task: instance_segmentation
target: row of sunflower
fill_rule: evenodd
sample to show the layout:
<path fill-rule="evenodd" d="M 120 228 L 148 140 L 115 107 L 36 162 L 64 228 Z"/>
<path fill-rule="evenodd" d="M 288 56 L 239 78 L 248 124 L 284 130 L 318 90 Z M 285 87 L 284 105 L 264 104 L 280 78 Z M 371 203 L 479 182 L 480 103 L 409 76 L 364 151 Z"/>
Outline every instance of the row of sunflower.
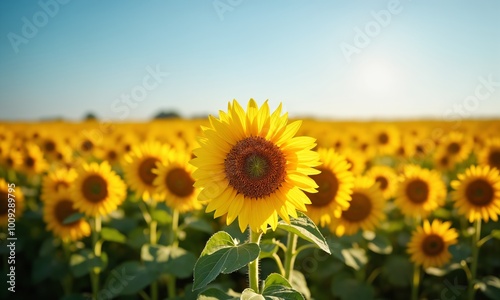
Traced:
<path fill-rule="evenodd" d="M 229 111 L 207 120 L 175 120 L 140 123 L 61 122 L 0 124 L 0 219 L 6 239 L 8 183 L 16 183 L 17 288 L 15 296 L 32 294 L 69 299 L 95 298 L 196 299 L 201 290 L 192 290 L 193 267 L 206 242 L 215 231 L 223 230 L 239 241 L 247 240 L 245 231 L 265 233 L 260 245 L 260 270 L 262 274 L 281 273 L 306 299 L 362 299 L 379 298 L 402 299 L 412 298 L 499 299 L 500 280 L 492 275 L 500 273 L 498 215 L 500 211 L 500 121 L 477 121 L 337 122 L 309 120 L 287 124 L 287 115 L 281 113 L 281 106 L 271 115 L 267 103 L 260 107 L 250 100 L 246 113 L 236 101 L 229 105 Z M 328 243 L 332 256 L 325 256 L 303 241 L 296 241 L 295 270 L 287 275 L 288 266 L 282 263 L 290 238 L 280 229 L 278 217 L 286 222 L 298 217 L 296 210 L 303 211 L 316 224 Z M 244 269 L 229 275 L 224 275 L 211 284 L 229 294 L 242 291 L 247 286 Z M 0 252 L 7 255 L 8 249 L 1 247 Z M 4 297 L 13 296 L 3 288 Z M 2 263 L 8 268 L 6 256 Z"/>

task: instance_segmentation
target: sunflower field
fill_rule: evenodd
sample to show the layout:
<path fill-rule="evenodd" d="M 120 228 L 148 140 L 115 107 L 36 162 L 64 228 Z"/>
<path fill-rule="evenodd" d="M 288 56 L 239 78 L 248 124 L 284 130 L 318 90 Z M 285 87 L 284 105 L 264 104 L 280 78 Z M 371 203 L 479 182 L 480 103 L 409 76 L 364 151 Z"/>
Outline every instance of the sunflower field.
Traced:
<path fill-rule="evenodd" d="M 41 299 L 318 299 L 500 299 L 500 120 L 404 121 L 355 122 L 289 118 L 281 106 L 274 107 L 251 100 L 246 103 L 230 102 L 226 110 L 205 119 L 171 119 L 137 123 L 113 123 L 90 120 L 83 122 L 48 121 L 27 123 L 0 122 L 0 235 L 3 277 L 1 299 L 29 299 L 34 295 Z"/>

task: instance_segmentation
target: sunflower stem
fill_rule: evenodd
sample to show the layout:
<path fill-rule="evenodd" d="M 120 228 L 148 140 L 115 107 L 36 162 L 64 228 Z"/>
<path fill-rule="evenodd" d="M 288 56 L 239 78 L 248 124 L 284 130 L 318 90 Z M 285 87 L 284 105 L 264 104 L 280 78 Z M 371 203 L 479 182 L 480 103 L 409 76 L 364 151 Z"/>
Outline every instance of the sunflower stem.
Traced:
<path fill-rule="evenodd" d="M 92 235 L 92 245 L 95 258 L 101 258 L 101 247 L 102 243 L 99 242 L 100 235 L 102 224 L 102 220 L 100 214 L 94 218 L 94 221 Z M 92 287 L 93 299 L 97 299 L 98 294 L 99 290 L 99 279 L 100 267 L 93 267 L 91 274 L 91 283 Z"/>
<path fill-rule="evenodd" d="M 69 295 L 72 293 L 73 279 L 71 273 L 68 273 L 61 281 L 65 295 Z M 62 245 L 64 256 L 65 261 L 69 264 L 71 253 L 70 247 L 70 243 L 69 241 L 64 239 L 63 241 L 62 239 Z"/>
<path fill-rule="evenodd" d="M 257 257 L 256 259 L 248 264 L 249 275 L 249 284 L 250 288 L 254 290 L 257 293 L 259 293 L 259 269 L 258 271 L 259 258 Z M 260 232 L 254 232 L 253 230 L 249 229 L 249 239 L 250 243 L 254 243 L 259 244 L 262 233 Z"/>
<path fill-rule="evenodd" d="M 151 220 L 149 224 L 150 244 L 152 245 L 156 245 L 157 243 L 157 234 L 156 236 L 157 228 L 157 223 L 155 220 Z M 152 300 L 157 300 L 158 298 L 158 281 L 156 280 L 151 283 L 150 289 L 151 297 Z"/>
<path fill-rule="evenodd" d="M 471 274 L 471 278 L 469 279 L 468 286 L 468 298 L 469 300 L 473 300 L 474 298 L 475 292 L 475 288 L 474 288 L 477 271 L 478 259 L 479 250 L 478 243 L 480 239 L 481 231 L 481 219 L 477 219 L 474 224 L 475 230 L 474 234 L 472 236 L 472 257 L 470 270 Z"/>
<path fill-rule="evenodd" d="M 283 277 L 285 274 L 285 270 L 282 263 L 281 259 L 278 254 L 274 253 L 273 255 L 273 259 L 274 259 L 280 271 L 280 273 Z"/>
<path fill-rule="evenodd" d="M 411 299 L 414 300 L 418 300 L 418 295 L 420 283 L 420 271 L 421 267 L 418 265 L 414 264 L 414 268 L 412 284 Z"/>
<path fill-rule="evenodd" d="M 287 238 L 287 245 L 285 255 L 285 277 L 290 283 L 292 279 L 292 273 L 296 256 L 296 248 L 298 237 L 296 234 L 289 232 Z"/>
<path fill-rule="evenodd" d="M 173 249 L 177 248 L 178 244 L 178 238 L 179 216 L 179 212 L 177 209 L 173 209 L 172 214 L 172 222 L 171 233 L 169 239 L 169 244 Z M 168 293 L 169 298 L 174 298 L 176 295 L 176 277 L 173 275 L 168 275 L 167 279 L 167 283 Z"/>

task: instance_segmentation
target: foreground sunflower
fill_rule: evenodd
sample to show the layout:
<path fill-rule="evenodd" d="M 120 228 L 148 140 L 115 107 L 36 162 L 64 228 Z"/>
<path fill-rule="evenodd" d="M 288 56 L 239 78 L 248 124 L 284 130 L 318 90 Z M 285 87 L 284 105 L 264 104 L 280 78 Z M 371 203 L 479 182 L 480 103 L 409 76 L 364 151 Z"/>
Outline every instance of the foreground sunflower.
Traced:
<path fill-rule="evenodd" d="M 440 175 L 437 171 L 421 168 L 420 166 L 411 164 L 404 166 L 403 173 L 400 179 L 399 185 L 396 194 L 395 203 L 404 215 L 415 217 L 426 217 L 430 212 L 443 205 L 446 195 L 446 187 Z"/>
<path fill-rule="evenodd" d="M 157 201 L 161 200 L 160 194 L 156 193 L 156 188 L 153 183 L 157 176 L 153 171 L 156 168 L 157 164 L 162 162 L 168 154 L 170 148 L 166 145 L 158 142 L 147 142 L 139 145 L 133 146 L 130 152 L 125 157 L 126 164 L 123 167 L 126 180 L 131 189 L 135 191 L 138 196 L 145 200 L 153 199 Z"/>
<path fill-rule="evenodd" d="M 458 175 L 458 180 L 451 181 L 451 187 L 455 190 L 452 194 L 452 198 L 455 202 L 455 206 L 458 210 L 458 213 L 467 217 L 470 222 L 481 219 L 488 222 L 490 218 L 494 221 L 498 221 L 498 214 L 500 214 L 500 177 L 498 169 L 487 166 L 471 166 L 463 173 Z"/>
<path fill-rule="evenodd" d="M 348 170 L 350 166 L 347 162 L 344 157 L 336 153 L 331 149 L 320 148 L 318 151 L 322 165 L 316 168 L 322 173 L 310 176 L 318 186 L 318 193 L 306 193 L 311 201 L 311 205 L 307 205 L 307 214 L 315 224 L 318 224 L 323 227 L 331 223 L 331 219 L 340 217 L 341 211 L 345 210 L 349 207 L 354 179 L 353 174 Z"/>
<path fill-rule="evenodd" d="M 334 232 L 337 236 L 350 235 L 357 233 L 359 229 L 373 231 L 385 218 L 384 209 L 385 201 L 381 191 L 374 179 L 363 176 L 355 178 L 354 185 L 352 192 L 350 204 L 348 209 L 341 212 L 340 218 L 332 220 L 330 227 L 331 232 Z"/>
<path fill-rule="evenodd" d="M 191 158 L 191 153 L 188 151 L 171 150 L 165 158 L 164 163 L 157 163 L 157 169 L 154 171 L 157 175 L 154 183 L 157 192 L 161 197 L 165 199 L 168 206 L 179 211 L 181 213 L 189 211 L 201 209 L 202 205 L 197 199 L 199 193 L 199 189 L 193 186 L 194 182 L 192 174 L 195 169 L 189 162 Z"/>
<path fill-rule="evenodd" d="M 23 211 L 24 205 L 24 196 L 22 192 L 21 187 L 16 185 L 15 188 L 12 184 L 9 192 L 9 184 L 2 178 L 0 178 L 0 226 L 5 225 L 9 222 L 9 213 L 15 216 L 16 220 L 20 217 Z M 12 203 L 14 203 L 15 207 L 12 207 Z"/>
<path fill-rule="evenodd" d="M 64 240 L 74 241 L 90 235 L 91 231 L 89 223 L 83 218 L 73 222 L 65 224 L 64 221 L 70 216 L 78 212 L 78 211 L 75 207 L 74 202 L 71 198 L 70 193 L 67 191 L 58 194 L 44 202 L 43 215 L 43 219 L 47 225 L 47 229 L 53 231 L 54 235 L 59 237 Z"/>
<path fill-rule="evenodd" d="M 419 226 L 413 233 L 410 241 L 407 250 L 410 255 L 410 260 L 417 265 L 423 265 L 424 268 L 435 267 L 440 267 L 447 263 L 451 259 L 451 255 L 448 249 L 449 246 L 457 243 L 458 234 L 456 230 L 451 227 L 451 222 L 442 222 L 438 220 L 434 220 L 431 225 L 428 220 L 425 220 L 423 226 Z"/>
<path fill-rule="evenodd" d="M 85 164 L 77 171 L 78 177 L 74 182 L 71 187 L 74 198 L 74 206 L 80 211 L 91 217 L 106 215 L 113 211 L 124 201 L 127 191 L 126 186 L 121 179 L 115 172 L 111 170 L 111 166 L 106 162 L 99 164 L 95 163 Z"/>
<path fill-rule="evenodd" d="M 288 118 L 287 114 L 281 115 L 281 104 L 271 115 L 267 101 L 259 108 L 254 100 L 250 99 L 246 112 L 236 100 L 228 104 L 228 113 L 220 111 L 218 119 L 209 115 L 210 127 L 203 127 L 203 137 L 199 138 L 200 147 L 194 150 L 195 158 L 190 162 L 199 169 L 194 171 L 193 176 L 196 181 L 194 186 L 202 189 L 199 195 L 198 200 L 209 202 L 205 212 L 215 211 L 214 218 L 227 214 L 225 223 L 230 224 L 237 218 L 242 233 L 248 225 L 252 231 L 267 231 L 268 224 L 275 231 L 278 221 L 278 214 L 284 221 L 289 222 L 289 216 L 297 217 L 296 210 L 306 211 L 306 205 L 311 203 L 303 191 L 314 193 L 317 185 L 308 175 L 319 174 L 314 167 L 319 165 L 318 154 L 310 150 L 315 146 L 315 139 L 308 137 L 294 137 L 302 122 L 296 121 L 287 125 Z"/>

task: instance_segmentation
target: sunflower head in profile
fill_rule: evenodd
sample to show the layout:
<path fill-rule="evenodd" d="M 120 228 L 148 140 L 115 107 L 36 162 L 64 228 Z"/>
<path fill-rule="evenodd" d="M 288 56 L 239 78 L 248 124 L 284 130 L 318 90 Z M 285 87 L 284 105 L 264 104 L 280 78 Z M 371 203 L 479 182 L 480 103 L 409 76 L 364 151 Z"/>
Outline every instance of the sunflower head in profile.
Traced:
<path fill-rule="evenodd" d="M 387 200 L 393 197 L 397 188 L 398 178 L 396 172 L 391 168 L 387 166 L 381 165 L 371 167 L 366 173 L 366 176 L 373 178 L 378 184 L 380 190 L 381 190 L 384 197 Z"/>
<path fill-rule="evenodd" d="M 306 205 L 311 203 L 303 191 L 313 193 L 318 185 L 308 176 L 319 173 L 314 167 L 319 165 L 318 154 L 310 150 L 315 146 L 315 139 L 308 137 L 294 137 L 301 124 L 301 120 L 288 124 L 288 114 L 281 114 L 281 104 L 272 114 L 266 101 L 261 107 L 251 98 L 245 111 L 236 100 L 228 104 L 228 113 L 221 111 L 218 118 L 209 115 L 210 126 L 203 128 L 203 137 L 199 138 L 200 147 L 194 150 L 195 158 L 190 161 L 197 168 L 193 173 L 195 186 L 202 189 L 199 195 L 199 200 L 208 202 L 206 212 L 216 211 L 214 217 L 226 216 L 226 223 L 230 225 L 237 217 L 241 232 L 248 226 L 253 231 L 266 231 L 269 224 L 273 230 L 277 228 L 278 216 L 287 222 L 291 221 L 289 216 L 297 217 L 296 209 L 306 211 Z"/>
<path fill-rule="evenodd" d="M 349 208 L 341 213 L 339 218 L 332 220 L 330 227 L 331 232 L 334 232 L 337 236 L 350 235 L 356 234 L 360 229 L 372 231 L 385 219 L 385 215 L 384 211 L 385 201 L 381 191 L 373 178 L 362 176 L 355 178 Z"/>
<path fill-rule="evenodd" d="M 77 170 L 78 176 L 71 187 L 72 193 L 74 197 L 74 207 L 88 216 L 93 217 L 106 215 L 115 210 L 124 200 L 126 196 L 126 186 L 119 176 L 112 170 L 110 165 L 106 161 L 99 164 L 94 162 L 84 164 Z"/>
<path fill-rule="evenodd" d="M 333 151 L 333 149 L 320 148 L 318 151 L 322 165 L 316 168 L 322 173 L 310 176 L 318 186 L 317 193 L 306 193 L 311 201 L 311 205 L 307 205 L 307 210 L 306 214 L 310 217 L 313 222 L 323 227 L 330 224 L 331 220 L 340 216 L 342 210 L 346 210 L 349 206 L 354 180 L 353 174 L 348 170 L 349 166 L 344 157 Z"/>
<path fill-rule="evenodd" d="M 41 200 L 45 202 L 61 194 L 67 194 L 72 184 L 77 177 L 77 173 L 74 169 L 60 168 L 50 172 L 42 178 L 42 185 Z"/>
<path fill-rule="evenodd" d="M 415 217 L 419 216 L 424 217 L 443 204 L 446 196 L 446 188 L 439 172 L 433 170 L 425 169 L 417 165 L 412 164 L 404 166 L 402 175 L 400 176 L 399 183 L 396 194 L 395 203 L 404 215 Z"/>
<path fill-rule="evenodd" d="M 123 167 L 125 178 L 130 188 L 136 192 L 136 194 L 144 200 L 152 199 L 156 201 L 162 200 L 160 196 L 156 191 L 154 180 L 157 178 L 157 174 L 153 171 L 157 168 L 157 163 L 162 163 L 168 155 L 170 149 L 166 144 L 150 141 L 132 147 L 132 149 L 125 157 L 125 163 Z"/>
<path fill-rule="evenodd" d="M 55 195 L 51 198 L 44 202 L 43 214 L 43 218 L 47 226 L 47 229 L 53 232 L 55 236 L 59 237 L 63 240 L 75 241 L 90 235 L 91 231 L 89 223 L 83 218 L 73 222 L 65 224 L 64 221 L 70 216 L 78 212 L 74 205 L 74 202 L 71 197 L 69 190 L 65 191 Z"/>
<path fill-rule="evenodd" d="M 481 165 L 488 165 L 497 169 L 500 170 L 500 138 L 493 138 L 486 140 L 485 145 L 482 149 L 478 151 L 478 160 Z"/>
<path fill-rule="evenodd" d="M 0 226 L 6 225 L 8 223 L 9 215 L 9 204 L 16 202 L 15 203 L 15 215 L 14 213 L 16 219 L 20 217 L 24 209 L 24 195 L 22 191 L 20 186 L 16 185 L 14 189 L 13 185 L 9 190 L 9 184 L 2 178 L 0 178 Z"/>
<path fill-rule="evenodd" d="M 192 174 L 195 168 L 189 162 L 191 159 L 191 151 L 170 150 L 163 163 L 157 163 L 157 169 L 154 171 L 157 175 L 154 181 L 157 191 L 166 202 L 168 206 L 182 213 L 185 212 L 201 209 L 202 205 L 198 200 L 199 189 L 194 187 L 194 181 Z"/>
<path fill-rule="evenodd" d="M 419 226 L 412 234 L 407 250 L 410 255 L 410 260 L 417 265 L 423 265 L 424 268 L 435 267 L 440 267 L 450 261 L 451 255 L 448 249 L 449 246 L 457 243 L 458 232 L 451 227 L 451 222 L 442 222 L 438 220 L 434 220 L 431 225 L 428 220 L 425 220 L 423 226 Z"/>
<path fill-rule="evenodd" d="M 458 180 L 451 181 L 451 185 L 454 190 L 452 197 L 459 214 L 467 217 L 470 222 L 481 219 L 487 222 L 490 219 L 496 222 L 500 213 L 500 177 L 498 169 L 487 166 L 473 166 L 467 168 L 463 174 L 458 174 Z"/>

